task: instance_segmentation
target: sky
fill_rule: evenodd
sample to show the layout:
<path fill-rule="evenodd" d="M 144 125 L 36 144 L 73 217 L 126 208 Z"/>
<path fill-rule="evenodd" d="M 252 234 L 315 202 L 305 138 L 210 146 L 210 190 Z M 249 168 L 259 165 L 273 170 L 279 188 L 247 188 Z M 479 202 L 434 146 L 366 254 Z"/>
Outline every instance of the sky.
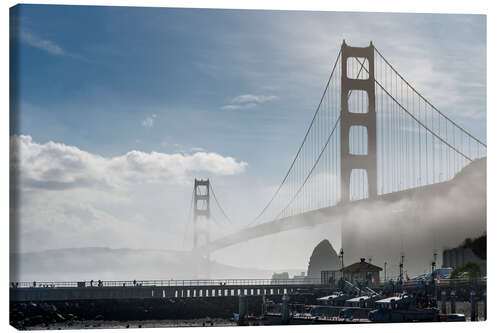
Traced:
<path fill-rule="evenodd" d="M 11 247 L 13 251 L 26 252 L 60 248 L 99 246 L 123 248 L 191 249 L 189 215 L 193 178 L 210 177 L 218 198 L 233 221 L 232 225 L 214 225 L 215 234 L 237 229 L 251 221 L 269 199 L 290 164 L 317 106 L 343 39 L 350 45 L 365 46 L 371 41 L 408 81 L 442 111 L 481 140 L 486 141 L 486 16 L 480 15 L 407 14 L 105 7 L 22 5 L 11 8 L 11 147 L 11 166 L 21 173 L 15 190 L 19 196 L 18 204 L 10 213 L 17 214 L 18 232 Z M 259 242 L 243 245 L 239 250 L 260 252 L 244 263 L 239 263 L 237 246 L 215 256 L 218 261 L 264 268 L 307 267 L 307 260 L 315 245 L 327 237 L 337 251 L 339 246 L 338 226 L 269 237 Z M 293 243 L 299 256 L 282 257 L 278 244 Z"/>

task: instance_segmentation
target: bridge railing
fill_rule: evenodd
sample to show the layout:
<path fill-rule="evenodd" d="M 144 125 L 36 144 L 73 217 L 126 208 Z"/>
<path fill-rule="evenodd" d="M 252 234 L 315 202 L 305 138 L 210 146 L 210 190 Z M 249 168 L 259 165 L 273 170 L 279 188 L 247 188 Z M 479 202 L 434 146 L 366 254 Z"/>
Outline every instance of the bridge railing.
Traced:
<path fill-rule="evenodd" d="M 439 284 L 435 279 L 434 282 L 437 287 L 442 286 L 456 285 L 472 283 L 483 284 L 487 282 L 486 276 L 482 278 L 474 279 L 466 278 L 444 279 L 440 279 L 440 280 Z M 411 287 L 428 284 L 433 284 L 432 280 L 413 280 L 406 282 L 402 285 L 405 287 Z"/>
<path fill-rule="evenodd" d="M 485 277 L 473 279 L 466 277 L 461 278 L 447 279 L 440 279 L 439 284 L 435 278 L 433 283 L 438 287 L 442 287 L 452 285 L 468 284 L 469 283 L 485 284 L 487 282 L 487 278 Z M 425 285 L 432 285 L 433 281 L 431 280 L 411 280 L 403 282 L 403 287 L 413 287 Z M 381 280 L 378 284 L 371 286 L 378 287 L 383 287 L 387 283 L 389 283 L 389 280 L 385 281 Z M 397 285 L 397 281 L 393 280 L 393 284 Z"/>
<path fill-rule="evenodd" d="M 49 282 L 45 281 L 23 282 L 10 282 L 10 288 L 66 288 L 89 287 L 150 287 L 154 286 L 171 287 L 203 287 L 208 286 L 212 287 L 231 286 L 249 286 L 274 285 L 287 286 L 310 285 L 321 285 L 321 279 L 306 279 L 212 279 L 214 280 L 206 279 L 176 280 L 147 280 L 105 281 L 93 280 L 61 282 L 57 282 L 53 281 Z"/>

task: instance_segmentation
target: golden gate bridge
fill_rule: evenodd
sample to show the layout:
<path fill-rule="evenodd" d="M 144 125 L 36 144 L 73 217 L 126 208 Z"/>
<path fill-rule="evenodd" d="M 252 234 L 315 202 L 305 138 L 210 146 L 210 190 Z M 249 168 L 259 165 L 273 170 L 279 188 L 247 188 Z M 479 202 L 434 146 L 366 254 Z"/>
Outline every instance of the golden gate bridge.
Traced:
<path fill-rule="evenodd" d="M 271 234 L 325 222 L 317 216 L 333 217 L 354 208 L 362 202 L 391 201 L 444 186 L 469 164 L 486 156 L 487 145 L 442 112 L 405 79 L 371 42 L 368 47 L 351 47 L 344 41 L 339 51 L 320 100 L 299 147 L 282 181 L 266 204 L 253 220 L 240 230 L 212 241 L 205 231 L 205 244 L 195 241 L 195 251 L 207 255 L 213 251 L 256 238 Z M 203 216 L 210 217 L 210 197 L 214 198 L 217 207 L 227 221 L 231 221 L 218 201 L 212 186 L 208 180 L 195 180 L 193 199 L 194 238 L 198 239 Z"/>
<path fill-rule="evenodd" d="M 454 179 L 469 166 L 486 157 L 486 145 L 443 113 L 412 86 L 388 61 L 372 43 L 367 47 L 350 47 L 344 41 L 341 47 L 317 108 L 295 155 L 280 184 L 255 218 L 237 232 L 212 240 L 207 229 L 201 230 L 215 215 L 211 207 L 212 200 L 226 222 L 232 221 L 223 208 L 209 180 L 195 179 L 190 210 L 194 222 L 193 253 L 209 258 L 211 252 L 262 236 L 330 221 L 364 203 L 393 202 L 405 197 L 426 196 L 431 193 L 443 193 Z M 116 281 L 104 281 L 95 289 L 89 281 L 69 282 L 11 282 L 10 302 L 104 299 L 158 299 L 162 298 L 252 296 L 283 295 L 292 293 L 297 289 L 323 284 L 315 278 L 278 280 L 272 279 L 200 280 Z"/>

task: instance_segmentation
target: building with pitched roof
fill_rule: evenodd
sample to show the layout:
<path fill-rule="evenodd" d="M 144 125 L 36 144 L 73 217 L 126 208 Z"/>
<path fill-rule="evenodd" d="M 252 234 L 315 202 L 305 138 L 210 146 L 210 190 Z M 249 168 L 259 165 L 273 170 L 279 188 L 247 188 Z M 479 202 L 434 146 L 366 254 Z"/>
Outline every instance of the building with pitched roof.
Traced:
<path fill-rule="evenodd" d="M 372 284 L 378 284 L 380 281 L 380 272 L 383 269 L 379 267 L 368 262 L 366 262 L 365 258 L 361 258 L 360 261 L 347 266 L 342 269 L 343 273 L 344 279 L 356 285 L 358 283 L 371 285 Z"/>

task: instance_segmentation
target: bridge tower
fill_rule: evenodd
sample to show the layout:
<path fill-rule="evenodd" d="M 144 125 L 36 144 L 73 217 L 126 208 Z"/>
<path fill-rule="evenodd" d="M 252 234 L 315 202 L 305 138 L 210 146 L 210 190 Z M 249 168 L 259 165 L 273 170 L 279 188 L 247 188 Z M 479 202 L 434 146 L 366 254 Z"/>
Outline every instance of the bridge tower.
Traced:
<path fill-rule="evenodd" d="M 202 278 L 210 278 L 210 253 L 208 250 L 204 253 L 200 252 L 199 247 L 210 242 L 209 231 L 210 207 L 210 180 L 196 179 L 195 177 L 193 199 L 193 252 L 198 259 L 197 260 L 195 277 L 198 278 L 200 273 L 207 274 Z"/>
<path fill-rule="evenodd" d="M 209 243 L 209 238 L 208 221 L 210 217 L 210 183 L 209 179 L 204 180 L 195 178 L 194 188 L 193 209 L 193 226 L 194 224 L 193 233 L 193 250 L 196 250 L 200 244 L 199 245 L 200 238 L 204 238 L 205 243 Z M 201 225 L 202 222 L 205 225 Z"/>
<path fill-rule="evenodd" d="M 377 142 L 375 101 L 374 54 L 374 47 L 371 41 L 369 47 L 352 47 L 347 45 L 344 40 L 342 46 L 342 52 L 341 57 L 342 65 L 341 88 L 340 143 L 341 153 L 341 201 L 346 202 L 350 200 L 350 195 L 351 175 L 353 170 L 357 169 L 366 170 L 368 185 L 368 197 L 375 197 L 377 194 Z M 350 131 L 352 126 L 362 126 L 366 128 L 367 136 L 367 154 L 362 155 L 350 153 Z M 352 78 L 348 77 L 348 58 L 365 58 L 368 64 L 363 66 L 369 71 L 368 79 L 358 78 Z M 366 92 L 368 99 L 367 110 L 361 110 L 365 113 L 354 113 L 349 110 L 349 97 L 351 92 L 357 90 Z"/>

